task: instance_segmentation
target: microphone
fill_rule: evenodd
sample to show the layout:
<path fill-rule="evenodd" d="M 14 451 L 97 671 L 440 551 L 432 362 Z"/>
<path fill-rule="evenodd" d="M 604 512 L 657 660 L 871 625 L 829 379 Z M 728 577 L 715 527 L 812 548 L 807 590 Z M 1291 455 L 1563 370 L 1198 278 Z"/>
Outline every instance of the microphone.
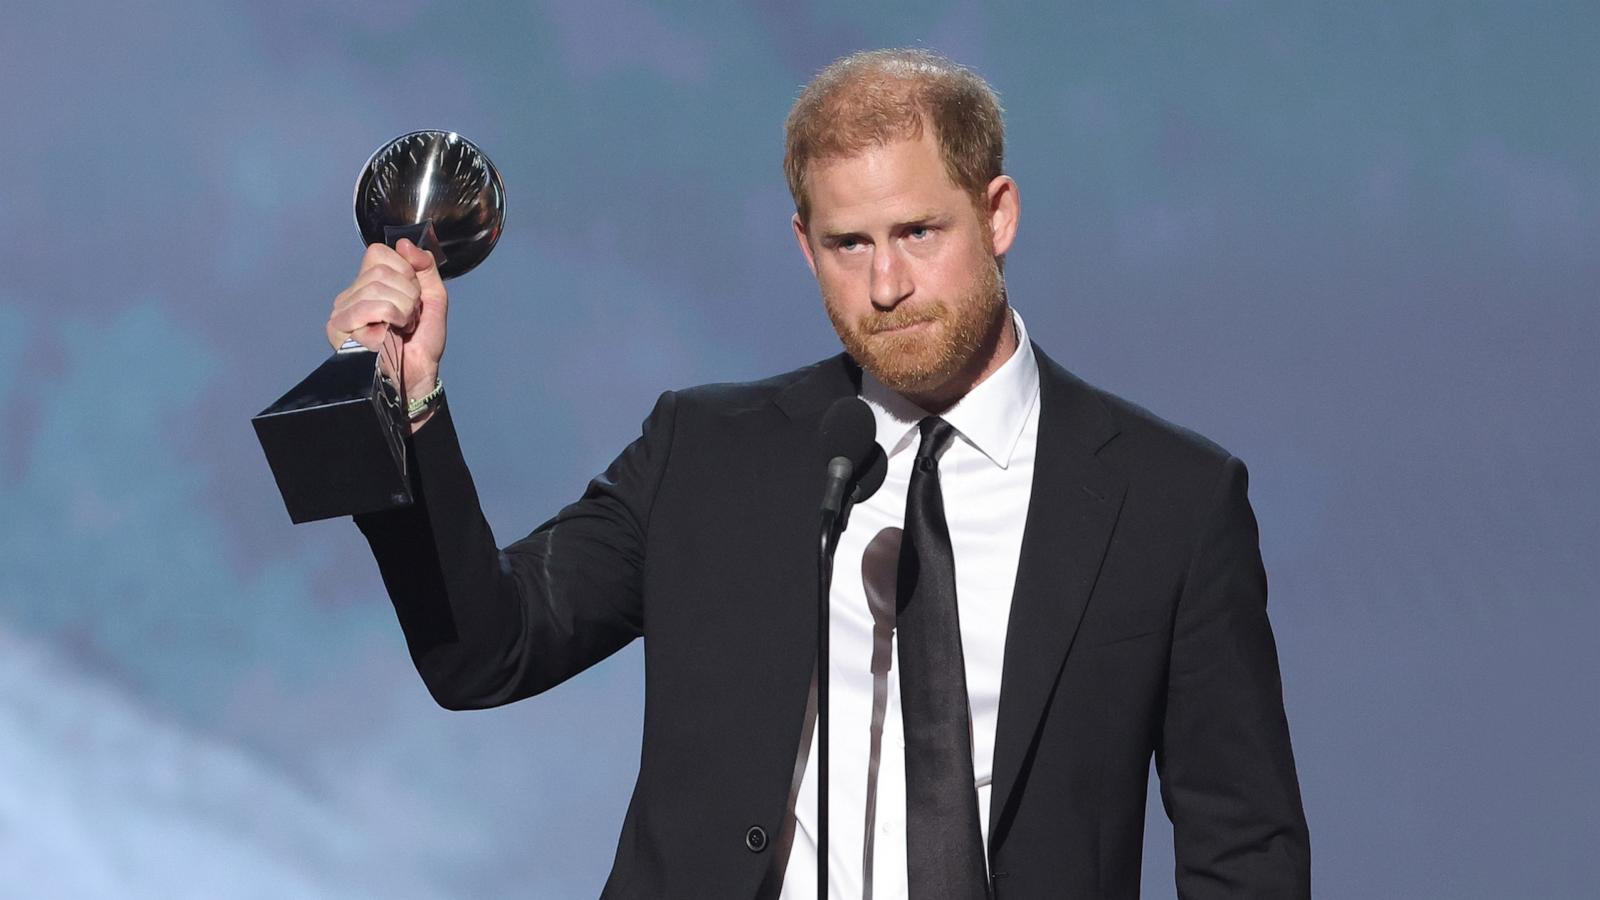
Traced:
<path fill-rule="evenodd" d="M 849 510 L 845 497 L 848 491 L 853 502 L 871 495 L 883 481 L 886 460 L 875 440 L 876 423 L 868 404 L 856 397 L 844 397 L 835 401 L 822 417 L 820 447 L 821 459 L 826 461 L 826 477 L 821 508 L 818 561 L 816 705 L 817 716 L 813 739 L 817 748 L 817 819 L 815 836 L 817 851 L 817 883 L 819 900 L 828 900 L 829 690 L 829 607 L 834 553 Z"/>
<path fill-rule="evenodd" d="M 865 402 L 856 397 L 844 397 L 835 401 L 824 414 L 821 425 L 821 458 L 826 461 L 827 473 L 821 507 L 822 515 L 830 526 L 844 511 L 846 491 L 859 473 L 861 477 L 850 497 L 851 502 L 859 502 L 872 494 L 882 482 L 886 461 L 875 440 L 875 421 L 870 409 Z M 875 471 L 877 479 L 863 493 L 863 487 Z"/>

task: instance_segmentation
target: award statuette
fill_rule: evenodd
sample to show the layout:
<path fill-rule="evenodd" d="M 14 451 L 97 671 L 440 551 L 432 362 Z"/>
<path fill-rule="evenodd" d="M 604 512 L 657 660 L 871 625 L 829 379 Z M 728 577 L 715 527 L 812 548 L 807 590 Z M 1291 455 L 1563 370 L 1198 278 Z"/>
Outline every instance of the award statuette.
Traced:
<path fill-rule="evenodd" d="M 380 373 L 380 354 L 350 340 L 301 382 L 251 420 L 293 522 L 297 523 L 408 506 L 412 502 L 406 445 L 409 428 L 404 399 Z M 447 280 L 471 270 L 489 254 L 501 234 L 504 218 L 504 189 L 499 173 L 478 147 L 453 132 L 417 131 L 394 139 L 374 153 L 357 181 L 354 216 L 364 244 L 383 242 L 392 247 L 403 237 L 433 254 L 441 277 Z M 387 334 L 383 353 L 398 368 L 399 341 Z"/>

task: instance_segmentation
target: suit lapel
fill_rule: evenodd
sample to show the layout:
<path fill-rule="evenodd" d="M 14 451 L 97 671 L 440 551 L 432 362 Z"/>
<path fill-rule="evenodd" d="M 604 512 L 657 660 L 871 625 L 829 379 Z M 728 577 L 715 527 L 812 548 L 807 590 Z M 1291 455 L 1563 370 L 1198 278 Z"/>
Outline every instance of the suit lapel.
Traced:
<path fill-rule="evenodd" d="M 1095 452 L 1116 434 L 1116 428 L 1103 404 L 1088 386 L 1046 357 L 1035 344 L 1040 374 L 1041 408 L 1034 478 L 1006 639 L 992 776 L 989 847 L 999 846 L 1023 764 L 1036 735 L 1046 705 L 1053 692 L 1094 586 L 1127 487 L 1123 479 L 1096 458 Z"/>

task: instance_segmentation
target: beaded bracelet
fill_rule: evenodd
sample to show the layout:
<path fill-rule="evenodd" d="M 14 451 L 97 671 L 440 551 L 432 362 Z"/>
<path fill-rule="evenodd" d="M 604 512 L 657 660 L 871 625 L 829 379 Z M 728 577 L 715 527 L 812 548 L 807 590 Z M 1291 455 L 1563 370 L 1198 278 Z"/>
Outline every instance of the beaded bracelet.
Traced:
<path fill-rule="evenodd" d="M 414 421 L 432 409 L 442 397 L 444 391 L 441 379 L 436 376 L 435 384 L 432 390 L 422 397 L 409 402 L 406 411 L 408 420 Z"/>

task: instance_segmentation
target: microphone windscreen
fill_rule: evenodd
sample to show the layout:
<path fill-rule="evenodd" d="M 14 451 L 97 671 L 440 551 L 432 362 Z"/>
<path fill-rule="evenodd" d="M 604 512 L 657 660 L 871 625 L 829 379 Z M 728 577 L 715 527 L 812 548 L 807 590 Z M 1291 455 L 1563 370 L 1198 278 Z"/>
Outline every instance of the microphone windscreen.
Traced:
<path fill-rule="evenodd" d="M 857 467 L 855 484 L 851 496 L 852 503 L 864 502 L 880 488 L 886 477 L 887 459 L 881 447 L 874 441 L 868 461 L 864 467 Z"/>
<path fill-rule="evenodd" d="M 864 472 L 877 446 L 875 441 L 876 423 L 868 404 L 857 397 L 844 397 L 835 401 L 823 415 L 820 432 L 821 459 L 824 463 L 836 457 L 845 457 L 853 463 L 855 473 Z"/>

